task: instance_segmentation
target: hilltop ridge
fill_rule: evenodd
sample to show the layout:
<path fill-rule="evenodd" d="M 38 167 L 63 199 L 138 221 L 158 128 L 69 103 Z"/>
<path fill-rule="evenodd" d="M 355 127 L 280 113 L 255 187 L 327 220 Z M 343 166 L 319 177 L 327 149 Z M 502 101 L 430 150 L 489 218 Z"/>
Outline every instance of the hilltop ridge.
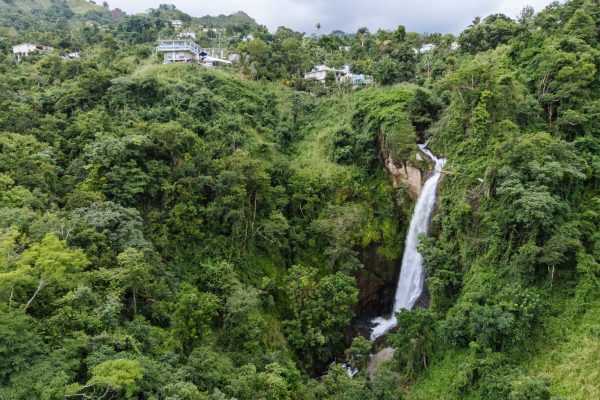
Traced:
<path fill-rule="evenodd" d="M 66 5 L 76 14 L 82 14 L 93 11 L 104 11 L 105 8 L 97 4 L 95 4 L 86 0 L 65 0 L 61 1 L 51 0 L 0 0 L 0 9 L 5 8 L 12 8 L 23 11 L 46 10 L 54 6 L 59 6 Z"/>

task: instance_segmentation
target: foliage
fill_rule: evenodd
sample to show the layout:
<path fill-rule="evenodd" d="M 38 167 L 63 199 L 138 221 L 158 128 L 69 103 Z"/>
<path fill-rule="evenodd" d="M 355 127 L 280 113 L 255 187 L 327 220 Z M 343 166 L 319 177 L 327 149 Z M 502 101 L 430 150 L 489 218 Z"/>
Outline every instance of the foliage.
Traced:
<path fill-rule="evenodd" d="M 112 360 L 104 362 L 94 367 L 92 371 L 92 377 L 88 383 L 88 385 L 98 386 L 107 390 L 115 392 L 123 392 L 125 398 L 132 398 L 137 389 L 136 382 L 142 378 L 143 374 L 143 370 L 138 362 L 130 360 Z"/>
<path fill-rule="evenodd" d="M 474 20 L 472 25 L 462 32 L 459 38 L 459 42 L 462 50 L 467 51 L 474 54 L 495 48 L 502 44 L 506 43 L 511 39 L 518 34 L 520 26 L 514 20 L 502 14 L 496 14 L 489 16 L 482 20 L 478 17 Z"/>
<path fill-rule="evenodd" d="M 295 266 L 291 269 L 285 288 L 290 307 L 288 315 L 290 319 L 284 322 L 284 328 L 291 346 L 298 352 L 302 351 L 303 357 L 310 362 L 327 360 L 340 345 L 343 337 L 341 329 L 349 324 L 352 317 L 352 306 L 356 303 L 358 294 L 354 280 L 339 272 L 328 276 L 318 277 L 318 270 L 301 266 Z M 312 349 L 307 353 L 305 349 Z M 315 360 L 310 359 L 315 356 Z"/>
<path fill-rule="evenodd" d="M 245 15 L 194 18 L 168 5 L 133 16 L 85 1 L 0 1 L 0 399 L 112 398 L 222 400 L 235 399 L 503 399 L 599 398 L 597 354 L 600 271 L 600 129 L 598 4 L 591 0 L 555 2 L 540 13 L 526 7 L 517 21 L 500 14 L 478 19 L 459 36 L 407 32 L 405 28 L 308 36 L 283 27 L 272 33 Z M 380 346 L 354 335 L 366 317 L 380 312 L 400 258 L 412 203 L 403 185 L 393 186 L 385 168 L 416 167 L 426 176 L 430 166 L 420 157 L 416 144 L 427 142 L 436 155 L 447 157 L 435 217 L 419 248 L 426 263 L 429 309 L 400 312 L 398 331 L 387 335 L 384 345 L 397 348 L 393 362 L 369 372 L 369 354 Z M 162 65 L 152 51 L 157 38 L 177 35 L 172 19 L 180 19 L 206 48 L 222 45 L 240 54 L 240 64 L 211 72 L 192 65 Z M 377 86 L 353 91 L 329 77 L 326 85 L 305 83 L 303 73 L 320 63 L 376 76 Z M 34 54 L 15 63 L 10 46 L 28 41 L 53 46 L 54 52 Z M 353 378 L 335 361 L 344 359 L 360 372 Z M 80 50 L 80 60 L 61 57 Z"/>
<path fill-rule="evenodd" d="M 433 346 L 436 341 L 434 320 L 433 316 L 429 311 L 421 310 L 403 311 L 397 315 L 398 323 L 402 328 L 399 332 L 390 337 L 390 342 L 396 350 L 394 356 L 397 367 L 406 375 L 413 378 L 421 371 L 427 368 L 434 351 Z"/>

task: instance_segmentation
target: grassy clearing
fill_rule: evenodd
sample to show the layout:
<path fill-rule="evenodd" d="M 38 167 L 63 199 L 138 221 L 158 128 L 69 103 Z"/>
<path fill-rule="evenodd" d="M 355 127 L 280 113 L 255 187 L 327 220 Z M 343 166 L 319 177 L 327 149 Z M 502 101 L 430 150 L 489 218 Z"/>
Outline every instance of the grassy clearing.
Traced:
<path fill-rule="evenodd" d="M 591 302 L 583 313 L 574 312 L 575 300 L 556 290 L 553 294 L 553 313 L 545 317 L 539 334 L 532 336 L 530 342 L 520 348 L 520 353 L 511 355 L 511 359 L 516 360 L 516 366 L 521 375 L 545 379 L 549 382 L 552 395 L 561 400 L 583 400 L 600 399 L 600 301 Z M 430 367 L 407 392 L 407 400 L 425 400 L 438 399 L 443 400 L 482 399 L 477 391 L 460 397 L 454 388 L 461 377 L 461 366 L 467 359 L 468 351 L 447 351 L 440 359 L 434 361 Z"/>
<path fill-rule="evenodd" d="M 466 360 L 467 356 L 466 351 L 449 351 L 440 359 L 435 361 L 432 365 L 418 380 L 413 386 L 411 386 L 406 398 L 408 400 L 430 400 L 434 399 L 443 400 L 451 400 L 458 399 L 458 397 L 453 389 L 454 383 L 459 377 L 460 371 L 459 366 Z"/>
<path fill-rule="evenodd" d="M 600 399 L 600 300 L 589 304 L 583 315 L 575 313 L 568 308 L 564 313 L 550 319 L 546 330 L 551 336 L 546 339 L 543 345 L 534 357 L 524 366 L 530 375 L 535 375 L 548 378 L 551 383 L 551 390 L 553 394 L 567 400 L 581 400 Z"/>

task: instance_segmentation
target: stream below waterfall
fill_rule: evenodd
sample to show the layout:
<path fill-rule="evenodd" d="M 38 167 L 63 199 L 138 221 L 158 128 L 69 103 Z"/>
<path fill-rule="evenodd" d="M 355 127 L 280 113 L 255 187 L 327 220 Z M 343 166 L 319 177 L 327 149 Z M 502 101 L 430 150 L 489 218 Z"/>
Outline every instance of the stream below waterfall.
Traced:
<path fill-rule="evenodd" d="M 426 181 L 418 198 L 412 217 L 406 239 L 400 274 L 395 295 L 392 315 L 388 317 L 377 317 L 371 322 L 375 325 L 371 332 L 371 340 L 375 340 L 384 335 L 397 326 L 396 313 L 404 309 L 411 310 L 422 294 L 424 287 L 425 274 L 422 255 L 418 251 L 419 239 L 421 235 L 427 234 L 436 201 L 436 195 L 438 186 L 446 160 L 437 157 L 431 153 L 426 144 L 420 144 L 419 149 L 436 164 L 431 177 Z"/>

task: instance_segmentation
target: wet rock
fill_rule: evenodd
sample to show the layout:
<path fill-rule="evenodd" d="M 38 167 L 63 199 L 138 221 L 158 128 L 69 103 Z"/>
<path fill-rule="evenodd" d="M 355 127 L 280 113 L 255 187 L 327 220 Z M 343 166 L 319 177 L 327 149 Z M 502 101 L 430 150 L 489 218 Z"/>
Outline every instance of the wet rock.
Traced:
<path fill-rule="evenodd" d="M 370 318 L 391 312 L 394 300 L 395 292 L 400 271 L 401 259 L 391 261 L 377 253 L 378 245 L 374 244 L 362 251 L 361 258 L 364 268 L 357 274 L 357 282 L 359 290 L 358 314 L 363 318 Z"/>
<path fill-rule="evenodd" d="M 415 304 L 415 308 L 426 309 L 428 309 L 430 305 L 430 294 L 428 290 L 427 281 L 426 279 L 423 285 L 423 291 L 421 295 Z"/>

